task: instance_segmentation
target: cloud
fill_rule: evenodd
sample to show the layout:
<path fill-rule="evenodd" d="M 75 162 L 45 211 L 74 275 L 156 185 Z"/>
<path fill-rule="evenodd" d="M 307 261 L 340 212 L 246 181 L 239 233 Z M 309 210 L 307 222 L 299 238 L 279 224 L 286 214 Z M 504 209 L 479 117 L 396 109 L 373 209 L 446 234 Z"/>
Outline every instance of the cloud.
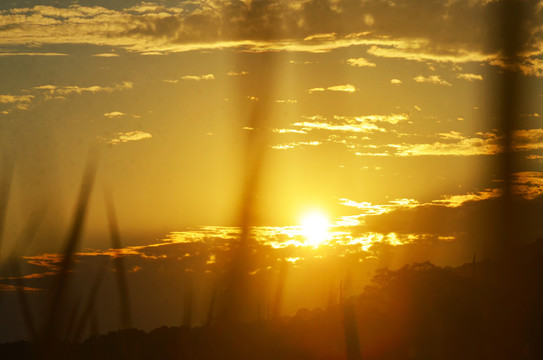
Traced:
<path fill-rule="evenodd" d="M 0 104 L 8 104 L 12 105 L 12 108 L 6 110 L 2 110 L 0 113 L 6 115 L 10 113 L 14 110 L 19 110 L 23 111 L 29 109 L 31 103 L 35 97 L 34 95 L 25 94 L 25 95 L 0 94 Z"/>
<path fill-rule="evenodd" d="M 308 132 L 312 130 L 320 130 L 346 132 L 359 133 L 384 132 L 386 131 L 382 126 L 376 125 L 378 124 L 382 125 L 383 123 L 394 124 L 408 120 L 408 115 L 404 114 L 391 114 L 389 115 L 370 115 L 354 117 L 344 116 L 334 116 L 332 121 L 318 115 L 313 117 L 301 116 L 306 120 L 301 122 L 293 123 L 292 126 L 302 129 L 303 132 Z"/>
<path fill-rule="evenodd" d="M 240 76 L 247 75 L 250 73 L 246 71 L 241 71 L 237 72 L 233 71 L 229 71 L 227 74 L 227 76 Z"/>
<path fill-rule="evenodd" d="M 385 212 L 366 215 L 357 227 L 361 233 L 371 231 L 375 232 L 390 231 L 401 233 L 428 233 L 445 236 L 452 235 L 470 240 L 470 246 L 475 248 L 487 241 L 495 241 L 500 228 L 496 226 L 496 221 L 502 216 L 501 189 L 486 189 L 481 191 L 455 195 L 445 195 L 440 199 L 410 207 L 387 207 Z M 514 228 L 516 240 L 533 241 L 543 232 L 543 224 L 537 216 L 533 216 L 543 205 L 543 172 L 522 172 L 514 174 L 513 182 L 515 195 L 510 205 L 513 209 L 509 224 Z M 356 232 L 353 225 L 352 234 Z"/>
<path fill-rule="evenodd" d="M 515 131 L 513 135 L 513 145 L 516 150 L 532 150 L 543 149 L 543 129 L 539 128 L 537 129 L 524 129 Z"/>
<path fill-rule="evenodd" d="M 513 62 L 505 60 L 501 58 L 497 58 L 490 61 L 490 65 L 498 66 L 512 71 L 518 71 L 523 73 L 524 75 L 538 77 L 543 77 L 543 60 L 539 58 L 543 55 L 543 45 L 541 45 L 540 51 L 535 53 L 535 55 L 528 54 Z"/>
<path fill-rule="evenodd" d="M 36 98 L 40 99 L 49 100 L 53 99 L 60 100 L 65 100 L 68 95 L 76 94 L 80 95 L 84 93 L 93 93 L 105 92 L 109 93 L 127 89 L 132 89 L 133 85 L 131 82 L 124 82 L 121 84 L 115 84 L 112 86 L 91 86 L 87 87 L 73 86 L 67 86 L 45 85 L 34 87 L 30 89 L 24 89 L 21 91 L 27 94 L 23 95 L 0 94 L 0 104 L 13 104 L 14 106 L 10 109 L 1 111 L 0 114 L 8 114 L 13 110 L 29 110 L 31 104 Z"/>
<path fill-rule="evenodd" d="M 214 80 L 215 78 L 214 74 L 208 73 L 210 74 L 196 75 L 190 75 L 184 76 L 180 79 L 185 80 L 192 80 L 196 81 L 207 80 Z"/>
<path fill-rule="evenodd" d="M 366 136 L 362 137 L 356 134 L 386 133 L 389 127 L 408 121 L 409 117 L 407 114 L 391 114 L 387 115 L 344 116 L 335 115 L 332 119 L 317 115 L 313 116 L 302 116 L 303 121 L 301 121 L 291 124 L 292 128 L 285 128 L 271 129 L 275 134 L 297 134 L 301 135 L 310 133 L 312 131 L 325 131 L 331 133 L 326 140 L 329 142 L 343 144 L 351 151 L 357 149 L 359 141 L 370 139 Z M 278 149 L 288 149 L 305 145 L 320 145 L 322 142 L 314 142 L 310 144 L 306 141 L 284 144 L 280 144 L 272 147 Z M 390 155 L 388 154 L 379 154 L 382 155 Z"/>
<path fill-rule="evenodd" d="M 456 131 L 452 131 L 445 133 L 439 133 L 434 135 L 437 141 L 425 143 L 391 143 L 384 145 L 357 145 L 351 144 L 349 148 L 356 149 L 355 154 L 359 156 L 469 156 L 494 155 L 502 152 L 502 147 L 501 142 L 503 137 L 495 132 L 479 132 L 473 135 L 468 136 Z M 543 129 L 524 129 L 515 131 L 513 135 L 513 151 L 526 151 L 543 149 Z"/>
<path fill-rule="evenodd" d="M 299 142 L 294 142 L 283 144 L 281 144 L 270 146 L 274 149 L 283 150 L 303 147 L 310 146 L 315 146 L 322 145 L 322 142 L 318 141 L 301 141 Z"/>
<path fill-rule="evenodd" d="M 100 54 L 95 54 L 91 56 L 98 57 L 118 57 L 121 55 L 114 53 L 98 53 Z"/>
<path fill-rule="evenodd" d="M 343 198 L 339 200 L 341 205 L 356 208 L 362 212 L 355 216 L 358 221 L 350 226 L 355 226 L 361 223 L 360 219 L 365 219 L 361 222 L 365 222 L 370 217 L 374 218 L 394 212 L 410 210 L 411 209 L 437 207 L 458 208 L 469 202 L 477 202 L 497 198 L 501 195 L 501 189 L 487 189 L 478 192 L 456 195 L 444 195 L 441 199 L 433 200 L 427 203 L 422 203 L 414 199 L 398 199 L 390 201 L 386 204 L 373 204 L 370 202 L 358 202 Z"/>
<path fill-rule="evenodd" d="M 133 12 L 142 14 L 151 13 L 159 13 L 163 12 L 176 13 L 181 13 L 185 10 L 183 8 L 175 7 L 168 7 L 154 3 L 150 2 L 143 2 L 126 9 L 130 12 Z"/>
<path fill-rule="evenodd" d="M 4 104 L 23 103 L 30 103 L 34 99 L 34 95 L 0 95 L 0 103 Z"/>
<path fill-rule="evenodd" d="M 495 139 L 475 138 L 465 138 L 453 143 L 448 143 L 436 142 L 429 144 L 402 144 L 394 146 L 396 156 L 464 156 L 487 155 L 493 155 L 500 152 L 500 148 Z"/>
<path fill-rule="evenodd" d="M 300 127 L 304 129 L 303 131 L 306 132 L 310 130 L 326 130 L 331 131 L 354 132 L 361 132 L 366 133 L 376 131 L 384 131 L 375 124 L 371 123 L 362 122 L 358 124 L 357 123 L 345 124 L 332 124 L 325 122 L 321 122 L 315 121 L 311 122 L 307 121 L 295 123 L 292 125 Z"/>
<path fill-rule="evenodd" d="M 275 133 L 279 134 L 294 133 L 302 134 L 306 134 L 307 132 L 303 130 L 289 129 L 273 129 L 272 131 Z"/>
<path fill-rule="evenodd" d="M 500 197 L 501 193 L 500 189 L 486 189 L 486 190 L 474 193 L 469 193 L 461 195 L 445 195 L 442 199 L 434 200 L 430 203 L 432 204 L 445 206 L 450 207 L 460 207 L 465 203 L 469 201 L 480 201 Z"/>
<path fill-rule="evenodd" d="M 528 200 L 532 200 L 543 195 L 543 172 L 531 171 L 525 171 L 523 172 L 519 172 L 514 174 L 514 189 L 516 194 L 521 196 Z"/>
<path fill-rule="evenodd" d="M 33 292 L 42 291 L 43 289 L 29 287 L 23 286 L 19 286 L 7 284 L 0 284 L 0 292 L 13 292 L 18 291 L 29 292 Z"/>
<path fill-rule="evenodd" d="M 446 52 L 437 53 L 432 51 L 431 47 L 428 41 L 424 40 L 404 40 L 387 46 L 372 46 L 367 50 L 368 54 L 379 57 L 390 58 L 396 58 L 421 62 L 426 61 L 430 61 L 450 63 L 488 62 L 496 60 L 497 54 L 487 54 L 483 53 L 478 50 L 471 50 L 454 48 Z"/>
<path fill-rule="evenodd" d="M 0 57 L 13 56 L 68 56 L 68 54 L 59 53 L 55 53 L 35 52 L 6 52 L 4 53 L 0 52 Z"/>
<path fill-rule="evenodd" d="M 152 135 L 149 133 L 141 131 L 129 131 L 131 132 L 118 133 L 116 137 L 108 141 L 108 144 L 116 145 L 117 144 L 123 143 L 148 139 L 152 138 Z"/>
<path fill-rule="evenodd" d="M 528 58 L 523 61 L 519 66 L 520 71 L 522 71 L 525 75 L 539 77 L 543 77 L 543 59 L 537 58 Z"/>
<path fill-rule="evenodd" d="M 352 146 L 357 156 L 464 156 L 493 155 L 502 151 L 500 145 L 501 137 L 492 132 L 478 133 L 471 137 L 466 136 L 456 131 L 452 131 L 447 133 L 439 133 L 434 136 L 438 141 L 426 143 L 401 143 L 397 144 L 391 143 L 383 145 L 362 145 Z"/>
<path fill-rule="evenodd" d="M 349 65 L 359 67 L 374 67 L 377 65 L 375 64 L 370 62 L 364 58 L 349 58 L 351 59 L 347 59 L 347 63 L 349 63 Z"/>
<path fill-rule="evenodd" d="M 467 138 L 462 134 L 459 132 L 455 131 L 451 131 L 447 133 L 439 133 L 438 136 L 444 139 L 453 140 L 462 140 Z"/>
<path fill-rule="evenodd" d="M 127 114 L 122 112 L 116 111 L 112 111 L 114 112 L 105 113 L 104 116 L 110 118 L 118 118 L 126 115 Z"/>
<path fill-rule="evenodd" d="M 115 91 L 127 90 L 133 88 L 133 82 L 124 82 L 121 84 L 115 84 L 112 86 L 98 86 L 98 85 L 86 87 L 74 86 L 67 86 L 45 85 L 34 87 L 33 89 L 40 91 L 48 95 L 53 98 L 61 98 L 67 95 L 76 94 L 80 95 L 84 93 L 95 93 L 104 92 L 111 93 Z"/>
<path fill-rule="evenodd" d="M 441 79 L 441 77 L 437 75 L 433 75 L 426 77 L 425 77 L 421 75 L 414 78 L 412 79 L 419 83 L 429 83 L 447 86 L 451 86 L 451 84 L 450 83 L 446 81 Z"/>
<path fill-rule="evenodd" d="M 327 90 L 324 88 L 320 88 L 320 87 L 318 88 L 312 88 L 307 91 L 310 93 L 323 92 Z"/>
<path fill-rule="evenodd" d="M 306 37 L 303 39 L 304 41 L 321 40 L 334 40 L 336 37 L 336 33 L 329 33 L 325 34 L 318 34 L 310 35 Z"/>
<path fill-rule="evenodd" d="M 294 99 L 279 99 L 274 101 L 277 103 L 286 103 L 290 104 L 297 103 L 298 101 Z"/>
<path fill-rule="evenodd" d="M 457 74 L 457 78 L 469 81 L 479 80 L 483 80 L 483 76 L 478 74 L 466 73 L 459 73 L 461 74 Z"/>
<path fill-rule="evenodd" d="M 277 134 L 308 134 L 313 131 L 328 132 L 326 142 L 340 144 L 359 156 L 358 150 L 365 150 L 363 155 L 368 156 L 389 156 L 392 154 L 386 153 L 367 152 L 368 148 L 377 149 L 377 145 L 360 145 L 360 141 L 370 140 L 369 134 L 387 133 L 394 130 L 389 129 L 398 124 L 409 120 L 408 114 L 390 114 L 388 115 L 341 116 L 336 115 L 329 119 L 325 117 L 317 115 L 313 116 L 302 116 L 303 121 L 301 121 L 291 124 L 291 128 L 273 129 L 272 131 Z M 275 148 L 290 148 L 295 147 L 292 143 L 287 146 L 282 144 Z"/>
<path fill-rule="evenodd" d="M 193 230 L 183 231 L 174 231 L 166 235 L 165 239 L 142 246 L 129 246 L 121 249 L 87 250 L 75 253 L 78 265 L 73 272 L 74 277 L 83 276 L 98 266 L 103 267 L 103 257 L 124 257 L 128 276 L 136 272 L 140 273 L 138 284 L 140 285 L 146 275 L 150 277 L 152 287 L 156 289 L 157 269 L 163 275 L 164 269 L 171 269 L 173 275 L 182 271 L 205 274 L 221 270 L 230 259 L 232 244 L 240 237 L 241 229 L 234 227 L 202 226 Z M 254 274 L 265 269 L 269 270 L 277 267 L 281 261 L 305 261 L 313 259 L 322 259 L 321 252 L 317 251 L 313 243 L 307 241 L 300 226 L 256 226 L 252 231 L 255 241 L 255 250 L 260 254 L 267 254 L 261 269 L 248 269 L 247 271 Z M 363 258 L 374 254 L 367 253 L 376 244 L 397 246 L 428 239 L 427 234 L 404 234 L 367 232 L 354 236 L 349 229 L 354 227 L 345 226 L 342 218 L 331 226 L 329 235 L 322 246 L 334 250 L 328 257 L 334 257 L 343 262 L 346 254 L 358 253 Z M 53 257 L 62 259 L 60 254 L 45 254 L 24 258 L 28 263 L 48 269 Z M 38 280 L 43 273 L 25 274 L 20 278 Z M 108 265 L 105 277 L 114 273 L 114 267 Z M 46 276 L 54 276 L 59 272 L 53 272 Z M 323 264 L 320 260 L 318 264 L 321 268 Z M 49 285 L 42 280 L 40 284 Z"/>
<path fill-rule="evenodd" d="M 400 199 L 389 201 L 389 204 L 373 204 L 370 202 L 356 202 L 352 200 L 341 198 L 339 200 L 341 205 L 352 207 L 362 210 L 362 214 L 357 215 L 362 217 L 369 216 L 381 215 L 395 210 L 401 208 L 411 208 L 419 206 L 420 204 L 419 202 L 413 199 Z"/>
<path fill-rule="evenodd" d="M 499 216 L 500 206 L 499 200 L 502 193 L 502 188 L 489 188 L 483 190 L 459 194 L 445 195 L 438 199 L 427 202 L 419 202 L 413 199 L 403 199 L 390 201 L 386 204 L 373 204 L 369 202 L 357 202 L 347 199 L 340 199 L 340 204 L 361 210 L 360 214 L 351 217 L 359 221 L 350 223 L 352 233 L 356 233 L 355 227 L 361 232 L 372 231 L 376 232 L 389 231 L 404 233 L 428 233 L 447 236 L 462 234 L 472 236 L 472 240 L 488 238 L 493 239 L 497 234 L 492 232 L 496 229 L 496 216 Z M 533 241 L 543 229 L 542 223 L 537 218 L 526 214 L 532 214 L 543 205 L 543 172 L 520 172 L 513 174 L 513 184 L 514 196 L 512 205 L 515 210 L 511 223 L 522 237 Z"/>
<path fill-rule="evenodd" d="M 398 79 L 391 79 L 390 82 L 391 84 L 396 85 L 402 84 L 402 81 Z"/>
<path fill-rule="evenodd" d="M 327 91 L 343 92 L 352 93 L 356 91 L 357 90 L 355 86 L 351 84 L 348 84 L 344 85 L 340 85 L 332 86 L 325 88 L 320 87 L 316 88 L 312 88 L 307 91 L 310 93 L 323 92 L 329 90 Z"/>
<path fill-rule="evenodd" d="M 362 2 L 309 0 L 299 1 L 241 1 L 231 2 L 187 1 L 173 7 L 152 3 L 144 3 L 123 9 L 110 9 L 98 6 L 90 7 L 75 5 L 67 7 L 39 6 L 0 10 L 0 21 L 4 26 L 0 44 L 8 46 L 21 45 L 31 47 L 49 44 L 87 44 L 116 47 L 139 53 L 164 53 L 208 49 L 237 48 L 244 51 L 300 51 L 323 52 L 355 45 L 371 45 L 376 56 L 394 57 L 422 61 L 450 61 L 455 62 L 488 61 L 501 51 L 498 41 L 487 43 L 488 34 L 496 32 L 494 22 L 486 21 L 495 13 L 495 2 L 465 0 L 434 2 L 410 2 L 371 0 Z M 525 20 L 523 38 L 528 39 L 522 51 L 533 57 L 542 53 L 540 23 L 535 8 Z M 528 8 L 537 6 L 534 2 L 528 2 Z M 537 68 L 537 60 L 530 68 Z"/>
<path fill-rule="evenodd" d="M 355 86 L 351 84 L 347 84 L 345 85 L 338 85 L 329 87 L 326 89 L 330 91 L 345 92 L 352 93 L 356 91 L 357 90 Z"/>

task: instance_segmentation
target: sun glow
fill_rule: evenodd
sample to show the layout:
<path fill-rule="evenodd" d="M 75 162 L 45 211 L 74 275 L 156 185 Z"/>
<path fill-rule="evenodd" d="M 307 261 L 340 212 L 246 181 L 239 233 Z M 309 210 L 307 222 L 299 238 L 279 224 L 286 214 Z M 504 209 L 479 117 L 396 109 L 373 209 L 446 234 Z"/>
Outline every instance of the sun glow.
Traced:
<path fill-rule="evenodd" d="M 317 211 L 313 211 L 304 215 L 301 220 L 301 231 L 303 235 L 306 239 L 306 244 L 316 247 L 328 240 L 330 236 L 329 231 L 330 224 L 327 216 L 321 212 Z"/>

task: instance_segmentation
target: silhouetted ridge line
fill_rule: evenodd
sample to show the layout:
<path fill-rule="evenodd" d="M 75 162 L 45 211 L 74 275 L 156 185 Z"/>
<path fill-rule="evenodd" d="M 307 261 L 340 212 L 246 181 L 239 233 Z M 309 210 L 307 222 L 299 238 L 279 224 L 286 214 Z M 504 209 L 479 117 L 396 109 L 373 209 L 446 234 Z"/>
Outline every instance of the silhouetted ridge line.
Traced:
<path fill-rule="evenodd" d="M 343 304 L 337 304 L 324 309 L 301 309 L 293 316 L 270 321 L 257 321 L 229 326 L 185 327 L 162 327 L 148 332 L 132 329 L 121 330 L 102 335 L 94 335 L 79 344 L 65 344 L 64 348 L 69 349 L 70 359 L 135 359 L 139 360 L 154 359 L 350 359 L 356 356 L 363 359 L 380 360 L 421 358 L 426 359 L 540 359 L 543 352 L 543 344 L 540 340 L 543 336 L 543 238 L 532 244 L 516 247 L 507 261 L 518 270 L 514 275 L 527 281 L 511 278 L 499 283 L 485 274 L 503 262 L 484 260 L 476 263 L 478 271 L 474 278 L 472 269 L 473 260 L 459 267 L 440 267 L 427 262 L 407 265 L 397 270 L 381 269 L 375 272 L 372 282 L 361 294 L 344 298 Z M 516 313 L 522 323 L 529 324 L 521 331 L 514 326 L 500 336 L 510 336 L 512 343 L 497 343 L 492 327 L 506 317 L 500 310 L 508 299 L 507 293 L 512 291 L 523 301 L 517 303 Z M 0 358 L 5 359 L 8 353 L 23 356 L 32 350 L 32 343 L 18 342 L 0 345 Z M 360 347 L 360 354 L 350 353 L 349 347 L 345 347 L 345 339 Z M 358 332 L 355 338 L 345 337 L 348 326 L 357 325 Z M 483 322 L 487 313 L 496 317 L 494 322 Z M 348 318 L 353 324 L 344 323 Z M 230 342 L 235 339 L 234 347 Z"/>

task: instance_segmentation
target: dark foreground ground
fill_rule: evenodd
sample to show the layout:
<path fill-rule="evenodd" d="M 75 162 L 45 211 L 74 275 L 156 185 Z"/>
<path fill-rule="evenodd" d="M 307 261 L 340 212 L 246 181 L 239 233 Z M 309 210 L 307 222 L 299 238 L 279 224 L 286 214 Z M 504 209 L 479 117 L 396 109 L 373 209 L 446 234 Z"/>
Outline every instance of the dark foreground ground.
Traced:
<path fill-rule="evenodd" d="M 43 351 L 44 346 L 23 342 L 0 344 L 0 359 L 158 359 L 440 359 L 543 359 L 543 239 L 518 249 L 501 261 L 472 263 L 456 268 L 441 268 L 428 263 L 412 264 L 396 271 L 384 269 L 377 271 L 370 286 L 360 295 L 347 299 L 341 304 L 325 309 L 301 310 L 293 317 L 244 324 L 202 327 L 189 329 L 185 327 L 162 327 L 149 332 L 132 329 L 91 337 L 78 344 L 48 344 L 49 354 Z"/>

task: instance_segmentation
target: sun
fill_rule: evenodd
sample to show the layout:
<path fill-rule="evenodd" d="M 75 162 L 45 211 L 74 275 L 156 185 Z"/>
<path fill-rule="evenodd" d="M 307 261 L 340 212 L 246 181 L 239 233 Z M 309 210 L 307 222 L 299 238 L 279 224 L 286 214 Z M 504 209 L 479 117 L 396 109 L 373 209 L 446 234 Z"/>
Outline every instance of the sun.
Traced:
<path fill-rule="evenodd" d="M 327 216 L 323 213 L 319 211 L 312 211 L 304 215 L 301 220 L 301 230 L 302 234 L 306 239 L 305 243 L 312 246 L 316 247 L 323 243 L 329 239 L 329 230 L 330 224 Z"/>

